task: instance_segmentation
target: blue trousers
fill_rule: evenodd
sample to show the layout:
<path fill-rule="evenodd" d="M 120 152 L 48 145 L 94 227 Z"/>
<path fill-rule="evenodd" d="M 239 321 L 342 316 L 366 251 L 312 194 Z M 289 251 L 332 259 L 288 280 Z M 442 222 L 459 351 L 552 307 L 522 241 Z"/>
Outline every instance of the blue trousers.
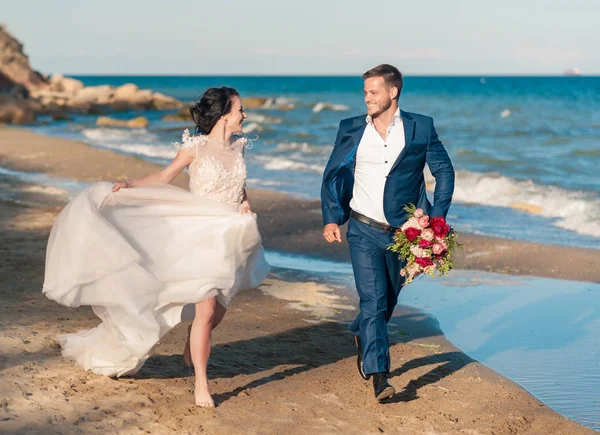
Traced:
<path fill-rule="evenodd" d="M 362 345 L 364 369 L 366 374 L 370 374 L 390 371 L 390 362 L 387 323 L 391 317 L 398 300 L 398 296 L 405 279 L 400 275 L 400 271 L 404 264 L 399 261 L 397 254 L 387 250 L 387 246 L 393 242 L 393 234 L 370 226 L 351 218 L 348 225 L 347 238 L 349 245 L 355 281 L 360 300 L 360 312 L 349 328 L 351 332 L 360 336 Z"/>

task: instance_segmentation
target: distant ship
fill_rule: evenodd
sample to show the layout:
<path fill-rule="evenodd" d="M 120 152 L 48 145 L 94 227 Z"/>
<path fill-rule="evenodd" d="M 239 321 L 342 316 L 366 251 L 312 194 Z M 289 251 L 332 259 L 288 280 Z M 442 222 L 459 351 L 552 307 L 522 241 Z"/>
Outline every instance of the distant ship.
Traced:
<path fill-rule="evenodd" d="M 579 68 L 569 68 L 571 69 L 566 69 L 564 72 L 564 76 L 580 76 L 581 74 L 581 72 Z"/>

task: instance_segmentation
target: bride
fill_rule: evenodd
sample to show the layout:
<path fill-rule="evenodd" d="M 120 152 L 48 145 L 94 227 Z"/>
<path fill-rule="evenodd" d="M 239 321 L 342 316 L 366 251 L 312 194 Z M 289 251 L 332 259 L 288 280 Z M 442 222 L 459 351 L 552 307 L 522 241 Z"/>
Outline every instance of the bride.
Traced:
<path fill-rule="evenodd" d="M 239 94 L 234 88 L 209 88 L 190 110 L 196 125 L 197 136 L 184 131 L 177 155 L 169 165 L 159 172 L 132 181 L 93 184 L 74 198 L 57 217 L 49 238 L 43 291 L 47 297 L 69 307 L 89 305 L 102 322 L 95 329 L 59 336 L 63 356 L 73 358 L 78 365 L 97 374 L 116 377 L 137 373 L 160 338 L 181 321 L 193 319 L 184 353 L 186 364 L 193 364 L 195 372 L 195 401 L 198 406 L 209 407 L 215 406 L 208 387 L 207 368 L 211 344 L 211 332 L 223 319 L 229 302 L 240 289 L 257 287 L 267 275 L 269 266 L 265 259 L 257 224 L 245 191 L 246 169 L 243 154 L 248 141 L 240 135 L 245 114 Z M 168 184 L 187 166 L 190 179 L 190 192 Z"/>

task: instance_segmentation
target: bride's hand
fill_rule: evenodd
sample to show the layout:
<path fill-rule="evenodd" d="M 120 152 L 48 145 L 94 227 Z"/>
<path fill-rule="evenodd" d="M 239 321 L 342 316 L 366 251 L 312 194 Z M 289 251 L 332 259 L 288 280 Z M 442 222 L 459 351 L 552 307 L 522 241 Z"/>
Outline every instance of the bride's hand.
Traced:
<path fill-rule="evenodd" d="M 130 186 L 128 181 L 118 181 L 113 184 L 112 192 L 116 192 L 122 188 L 126 188 L 130 187 Z"/>

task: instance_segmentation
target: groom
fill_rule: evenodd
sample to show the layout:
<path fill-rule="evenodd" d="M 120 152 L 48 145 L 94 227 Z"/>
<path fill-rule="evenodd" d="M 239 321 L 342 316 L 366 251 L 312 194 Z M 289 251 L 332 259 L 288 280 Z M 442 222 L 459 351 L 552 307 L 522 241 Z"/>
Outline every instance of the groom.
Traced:
<path fill-rule="evenodd" d="M 341 120 L 334 148 L 324 172 L 321 192 L 324 226 L 323 235 L 328 242 L 342 242 L 340 226 L 349 220 L 347 235 L 356 285 L 360 300 L 360 313 L 349 328 L 355 337 L 354 342 L 358 349 L 358 371 L 366 381 L 372 376 L 376 399 L 381 401 L 391 397 L 396 391 L 386 380 L 390 365 L 387 323 L 391 317 L 404 281 L 400 274 L 401 265 L 396 254 L 387 250 L 395 232 L 407 219 L 403 206 L 413 203 L 432 217 L 446 215 L 450 206 L 454 187 L 454 170 L 448 155 L 435 130 L 432 118 L 399 110 L 398 102 L 403 83 L 402 75 L 394 66 L 382 64 L 364 73 L 364 97 L 368 114 Z M 436 180 L 433 205 L 428 202 L 423 172 L 426 163 Z"/>

